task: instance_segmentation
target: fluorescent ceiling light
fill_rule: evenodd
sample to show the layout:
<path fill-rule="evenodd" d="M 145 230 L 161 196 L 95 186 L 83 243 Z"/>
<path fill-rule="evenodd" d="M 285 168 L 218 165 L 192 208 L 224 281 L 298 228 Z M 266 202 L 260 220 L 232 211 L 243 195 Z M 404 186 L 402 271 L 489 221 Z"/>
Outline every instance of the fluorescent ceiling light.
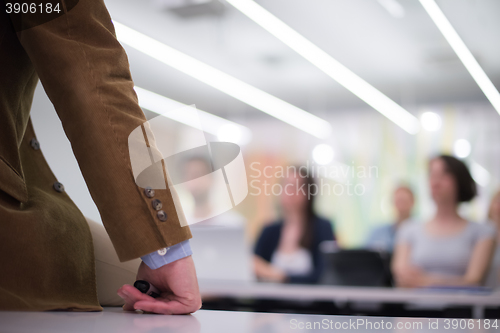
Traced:
<path fill-rule="evenodd" d="M 216 136 L 222 141 L 227 141 L 242 144 L 248 143 L 251 139 L 252 133 L 249 128 L 201 110 L 196 109 L 200 119 L 189 119 L 185 117 L 179 117 L 178 114 L 170 112 L 171 111 L 185 107 L 186 105 L 150 91 L 136 86 L 135 90 L 138 96 L 139 104 L 141 107 L 156 113 L 170 118 L 184 124 L 198 129 L 200 122 L 203 130 Z M 230 133 L 227 129 L 231 129 Z"/>
<path fill-rule="evenodd" d="M 420 118 L 422 126 L 425 130 L 430 131 L 436 131 L 440 129 L 442 124 L 442 122 L 441 117 L 437 114 L 433 112 L 424 112 L 421 116 Z"/>
<path fill-rule="evenodd" d="M 405 15 L 405 11 L 403 6 L 396 0 L 378 0 L 379 4 L 387 10 L 393 17 L 398 18 L 403 18 Z"/>
<path fill-rule="evenodd" d="M 319 144 L 313 148 L 312 154 L 313 160 L 317 163 L 321 165 L 326 165 L 333 161 L 334 155 L 334 151 L 332 147 L 330 145 L 326 144 Z"/>
<path fill-rule="evenodd" d="M 420 2 L 443 35 L 478 85 L 496 110 L 500 115 L 500 95 L 498 91 L 485 73 L 472 54 L 434 0 L 420 0 Z"/>
<path fill-rule="evenodd" d="M 329 137 L 332 132 L 331 125 L 326 121 L 312 114 L 292 105 L 206 64 L 198 60 L 172 48 L 152 38 L 138 32 L 115 21 L 114 22 L 115 30 L 119 41 L 152 57 L 223 92 L 245 103 L 316 137 L 323 139 Z"/>
<path fill-rule="evenodd" d="M 280 40 L 343 86 L 410 134 L 415 134 L 419 131 L 420 125 L 418 119 L 351 71 L 304 37 L 252 0 L 225 0 Z"/>
<path fill-rule="evenodd" d="M 456 140 L 453 147 L 453 151 L 455 155 L 456 156 L 460 158 L 465 158 L 470 155 L 472 149 L 471 146 L 470 142 L 464 139 L 459 139 L 457 140 Z"/>

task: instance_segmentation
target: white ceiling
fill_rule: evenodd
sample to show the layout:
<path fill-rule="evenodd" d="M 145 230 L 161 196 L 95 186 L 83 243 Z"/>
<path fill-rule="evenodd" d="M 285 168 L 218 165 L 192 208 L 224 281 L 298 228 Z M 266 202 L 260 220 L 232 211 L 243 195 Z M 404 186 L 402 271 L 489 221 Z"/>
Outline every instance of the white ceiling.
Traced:
<path fill-rule="evenodd" d="M 357 74 L 410 111 L 415 111 L 419 105 L 428 103 L 475 102 L 487 101 L 482 93 L 417 0 L 399 0 L 407 14 L 402 18 L 394 18 L 375 0 L 258 0 L 261 5 Z M 321 113 L 363 107 L 364 103 L 245 16 L 226 3 L 223 15 L 209 15 L 185 18 L 164 9 L 159 9 L 152 0 L 105 0 L 112 18 L 204 62 L 312 113 Z M 231 118 L 268 116 L 135 50 L 126 47 L 135 84 L 187 104 L 195 104 L 200 109 Z M 438 4 L 495 85 L 500 87 L 500 0 L 438 0 Z"/>

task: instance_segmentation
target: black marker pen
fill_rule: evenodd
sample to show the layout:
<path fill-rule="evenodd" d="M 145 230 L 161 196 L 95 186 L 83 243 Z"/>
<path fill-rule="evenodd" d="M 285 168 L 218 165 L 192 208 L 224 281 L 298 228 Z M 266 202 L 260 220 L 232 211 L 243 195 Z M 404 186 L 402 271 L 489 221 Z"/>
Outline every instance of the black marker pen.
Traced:
<path fill-rule="evenodd" d="M 136 288 L 143 293 L 144 293 L 154 298 L 156 298 L 160 296 L 160 291 L 154 286 L 150 283 L 144 280 L 138 280 L 134 283 L 134 287 Z"/>

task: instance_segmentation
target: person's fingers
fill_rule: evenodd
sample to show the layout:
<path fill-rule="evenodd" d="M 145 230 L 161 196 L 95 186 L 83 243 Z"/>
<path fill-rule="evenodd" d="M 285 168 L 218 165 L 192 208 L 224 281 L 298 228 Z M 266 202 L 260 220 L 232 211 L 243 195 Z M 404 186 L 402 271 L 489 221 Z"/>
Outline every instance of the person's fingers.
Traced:
<path fill-rule="evenodd" d="M 143 293 L 136 288 L 131 285 L 125 284 L 118 291 L 133 299 L 136 301 L 141 300 L 154 300 L 154 298 L 144 293 Z"/>
<path fill-rule="evenodd" d="M 126 302 L 122 307 L 124 311 L 135 311 L 134 306 L 133 308 L 133 303 L 130 303 Z"/>
<path fill-rule="evenodd" d="M 149 300 L 150 301 L 155 299 L 150 296 L 145 294 L 144 294 L 134 287 L 130 285 L 123 285 L 117 292 L 117 293 L 125 302 L 125 306 L 124 304 L 123 309 L 126 311 L 133 311 L 135 310 L 134 305 L 137 301 L 145 300 Z"/>
<path fill-rule="evenodd" d="M 199 306 L 192 304 L 187 305 L 175 300 L 164 302 L 155 300 L 153 301 L 139 301 L 134 304 L 134 309 L 161 314 L 188 314 L 197 311 L 199 308 Z"/>
<path fill-rule="evenodd" d="M 135 311 L 134 307 L 133 306 L 134 303 L 132 299 L 128 296 L 121 292 L 117 292 L 118 295 L 124 300 L 124 304 L 122 307 L 124 311 Z"/>

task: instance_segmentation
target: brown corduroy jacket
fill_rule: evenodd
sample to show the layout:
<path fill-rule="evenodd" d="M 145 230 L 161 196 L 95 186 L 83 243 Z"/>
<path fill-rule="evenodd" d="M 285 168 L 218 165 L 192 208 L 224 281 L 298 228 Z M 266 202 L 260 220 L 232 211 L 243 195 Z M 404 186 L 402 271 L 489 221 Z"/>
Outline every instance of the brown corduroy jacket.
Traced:
<path fill-rule="evenodd" d="M 39 310 L 68 309 L 84 311 L 101 309 L 97 301 L 92 238 L 85 218 L 60 185 L 42 155 L 43 142 L 38 143 L 29 116 L 34 91 L 39 78 L 62 123 L 90 192 L 121 261 L 126 261 L 178 243 L 192 237 L 188 227 L 182 227 L 173 202 L 175 194 L 166 189 L 155 190 L 154 199 L 160 200 L 167 215 L 167 221 L 161 221 L 144 190 L 135 183 L 128 150 L 128 136 L 136 128 L 144 124 L 146 119 L 137 102 L 125 52 L 116 39 L 112 22 L 102 0 L 75 0 L 29 1 L 38 5 L 35 13 L 7 13 L 8 0 L 3 2 L 0 14 L 0 310 Z M 46 9 L 48 3 L 59 4 L 60 13 L 40 13 L 41 8 Z"/>

